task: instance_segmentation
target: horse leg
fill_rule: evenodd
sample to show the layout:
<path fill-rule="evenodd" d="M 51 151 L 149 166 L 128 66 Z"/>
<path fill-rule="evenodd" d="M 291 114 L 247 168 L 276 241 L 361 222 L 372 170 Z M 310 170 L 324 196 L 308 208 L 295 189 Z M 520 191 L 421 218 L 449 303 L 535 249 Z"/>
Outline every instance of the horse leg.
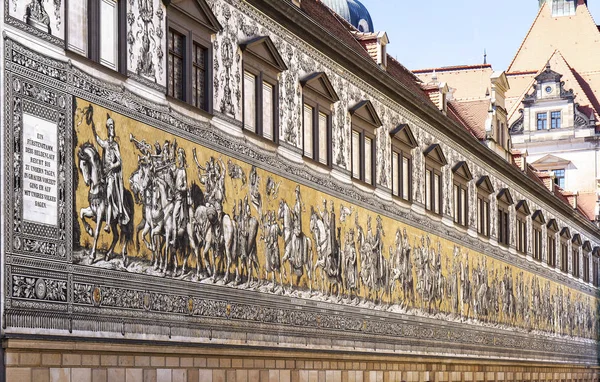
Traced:
<path fill-rule="evenodd" d="M 118 226 L 115 219 L 114 221 L 110 223 L 111 230 L 112 228 L 113 238 L 111 244 L 108 250 L 105 255 L 105 261 L 109 261 L 112 255 L 117 242 L 118 242 L 119 238 L 119 233 L 117 229 Z"/>
<path fill-rule="evenodd" d="M 143 228 L 145 232 L 146 223 L 145 216 L 144 216 L 141 221 L 136 227 L 135 230 L 136 248 L 139 253 L 140 247 L 139 233 Z M 143 239 L 144 234 L 143 232 L 142 237 Z"/>
<path fill-rule="evenodd" d="M 122 256 L 123 265 L 126 269 L 129 263 L 127 248 L 127 240 L 123 240 L 122 255 Z M 123 232 L 121 232 L 121 235 L 123 235 Z M 123 227 L 124 226 L 121 226 L 121 230 Z"/>

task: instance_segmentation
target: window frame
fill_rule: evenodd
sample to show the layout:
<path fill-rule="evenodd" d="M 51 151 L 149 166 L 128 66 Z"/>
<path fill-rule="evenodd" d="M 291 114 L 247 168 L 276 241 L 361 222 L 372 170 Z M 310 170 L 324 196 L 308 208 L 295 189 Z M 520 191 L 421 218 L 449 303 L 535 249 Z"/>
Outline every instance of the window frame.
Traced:
<path fill-rule="evenodd" d="M 539 112 L 537 113 L 536 114 L 536 129 L 537 131 L 548 130 L 548 113 L 546 112 Z M 542 122 L 542 127 L 540 127 L 540 122 Z M 543 118 L 539 118 L 542 117 L 543 115 Z"/>
<path fill-rule="evenodd" d="M 316 72 L 299 81 L 302 87 L 302 156 L 320 165 L 328 168 L 332 167 L 333 160 L 332 145 L 332 112 L 334 104 L 339 101 L 339 98 L 334 90 L 325 73 L 321 72 Z M 326 154 L 325 163 L 321 162 L 319 124 L 321 114 L 326 115 Z M 307 155 L 306 148 L 307 144 L 306 139 L 306 118 L 305 107 L 308 106 L 312 108 L 312 121 L 311 142 L 307 143 L 312 147 L 312 156 Z M 321 85 L 321 90 L 318 89 L 317 85 Z"/>
<path fill-rule="evenodd" d="M 592 251 L 591 255 L 592 257 L 592 283 L 596 288 L 600 287 L 600 259 L 599 255 L 600 247 L 595 247 Z"/>
<path fill-rule="evenodd" d="M 211 114 L 213 113 L 213 52 L 212 35 L 216 33 L 220 29 L 220 25 L 208 26 L 200 23 L 175 5 L 172 4 L 167 7 L 167 27 L 166 31 L 167 35 L 166 58 L 166 95 L 169 100 L 185 104 L 185 106 Z M 183 72 L 183 98 L 176 97 L 170 93 L 171 85 L 169 81 L 169 74 L 171 70 L 168 58 L 169 52 L 169 41 L 171 29 L 184 37 Z M 204 105 L 198 105 L 193 103 L 193 87 L 192 80 L 194 77 L 195 46 L 199 46 L 205 49 L 204 101 Z"/>
<path fill-rule="evenodd" d="M 565 226 L 560 233 L 560 242 L 561 258 L 560 271 L 568 275 L 569 262 L 568 257 L 569 252 L 568 247 L 569 242 L 572 238 L 570 234 L 570 230 Z"/>
<path fill-rule="evenodd" d="M 582 247 L 582 251 L 583 271 L 582 278 L 585 283 L 590 283 L 591 278 L 590 273 L 590 263 L 592 260 L 592 249 L 589 241 L 586 241 Z"/>
<path fill-rule="evenodd" d="M 562 128 L 562 111 L 550 111 L 550 130 L 558 129 Z M 558 119 L 554 118 L 555 114 L 558 114 Z M 558 126 L 553 126 L 555 125 L 555 121 L 559 122 L 556 125 Z"/>
<path fill-rule="evenodd" d="M 516 216 L 516 249 L 519 254 L 527 255 L 528 251 L 527 245 L 528 243 L 528 236 L 529 232 L 527 218 L 531 213 L 528 206 L 526 200 L 520 200 L 517 204 L 515 208 Z"/>
<path fill-rule="evenodd" d="M 469 183 L 473 178 L 472 174 L 465 161 L 460 161 L 452 168 L 453 178 L 452 186 L 453 206 L 453 211 L 452 215 L 454 223 L 466 228 L 469 222 Z"/>
<path fill-rule="evenodd" d="M 391 167 L 390 165 L 392 188 L 391 186 L 392 197 L 401 200 L 405 202 L 412 203 L 413 197 L 413 173 L 414 169 L 413 154 L 414 149 L 418 144 L 408 124 L 400 124 L 390 131 L 391 143 Z M 404 178 L 404 158 L 408 163 L 406 176 L 407 180 L 405 185 Z M 394 173 L 394 154 L 396 154 L 398 159 L 397 168 L 397 173 Z M 395 186 L 397 189 L 397 195 L 394 190 Z M 404 196 L 406 190 L 406 199 Z"/>
<path fill-rule="evenodd" d="M 547 265 L 552 268 L 556 268 L 557 264 L 557 252 L 556 248 L 557 246 L 557 242 L 558 226 L 555 219 L 550 219 L 546 226 L 547 230 L 547 237 L 548 241 L 547 246 Z"/>
<path fill-rule="evenodd" d="M 439 144 L 432 144 L 423 152 L 425 165 L 425 175 L 429 170 L 430 174 L 430 181 L 427 183 L 427 176 L 425 176 L 425 207 L 426 211 L 439 216 L 443 215 L 444 208 L 443 201 L 443 190 L 444 180 L 442 170 L 448 163 Z M 438 182 L 437 187 L 434 188 L 436 175 L 438 178 Z"/>
<path fill-rule="evenodd" d="M 272 41 L 268 36 L 259 36 L 240 44 L 240 48 L 242 52 L 242 131 L 257 137 L 265 141 L 279 144 L 279 120 L 280 96 L 279 77 L 280 73 L 288 69 Z M 247 92 L 245 84 L 245 79 L 246 73 L 252 74 L 255 79 L 254 110 L 254 116 L 255 120 L 254 131 L 247 128 L 246 117 L 246 100 Z M 271 104 L 273 109 L 271 118 L 272 124 L 272 137 L 265 136 L 264 115 L 264 108 L 265 104 L 264 91 L 265 84 L 272 88 L 272 97 Z M 263 57 L 255 47 L 264 46 L 265 50 L 269 52 L 271 57 Z"/>
<path fill-rule="evenodd" d="M 532 258 L 537 261 L 541 262 L 543 258 L 543 227 L 546 223 L 542 210 L 538 210 L 533 213 L 532 218 Z"/>
<path fill-rule="evenodd" d="M 352 178 L 370 186 L 375 186 L 375 174 L 376 168 L 375 164 L 376 160 L 376 136 L 374 130 L 369 127 L 363 126 L 359 124 L 352 123 L 352 134 L 357 133 L 359 134 L 359 159 L 360 167 L 358 171 L 359 175 L 357 178 L 354 174 L 354 140 L 351 138 L 351 172 Z M 371 180 L 369 183 L 366 179 L 366 170 L 367 170 L 365 158 L 365 143 L 367 139 L 371 140 Z"/>
<path fill-rule="evenodd" d="M 64 29 L 65 33 L 65 50 L 78 56 L 86 58 L 106 69 L 123 75 L 127 75 L 127 1 L 116 1 L 117 18 L 116 23 L 117 34 L 116 39 L 117 43 L 116 52 L 116 67 L 113 68 L 101 62 L 101 33 L 89 33 L 92 31 L 100 31 L 101 21 L 101 6 L 102 0 L 65 0 L 64 8 L 65 16 L 65 25 Z M 71 48 L 69 42 L 69 2 L 76 2 L 87 1 L 87 7 L 86 17 L 87 25 L 87 40 L 86 42 L 87 52 L 83 53 Z"/>
<path fill-rule="evenodd" d="M 372 104 L 369 100 L 364 100 L 352 107 L 349 111 L 352 118 L 351 122 L 350 151 L 351 163 L 350 174 L 352 179 L 370 187 L 375 187 L 377 183 L 376 176 L 376 162 L 377 146 L 376 130 L 383 125 L 377 114 Z M 371 177 L 370 181 L 366 181 L 366 170 L 367 172 L 365 149 L 367 139 L 371 140 L 371 165 L 370 171 Z M 359 165 L 358 178 L 355 174 L 354 161 L 355 161 L 354 144 L 354 133 L 358 133 L 359 137 L 359 146 L 358 150 L 359 154 Z"/>
<path fill-rule="evenodd" d="M 510 224 L 510 206 L 514 204 L 512 197 L 509 190 L 506 188 L 502 188 L 497 194 L 498 225 L 498 241 L 499 245 L 506 247 L 510 247 L 510 239 L 511 235 Z"/>
<path fill-rule="evenodd" d="M 577 279 L 581 278 L 581 273 L 580 268 L 582 260 L 580 256 L 580 252 L 582 252 L 582 242 L 580 234 L 574 234 L 571 243 L 571 257 L 572 255 L 571 264 L 572 268 L 571 273 L 573 277 Z"/>

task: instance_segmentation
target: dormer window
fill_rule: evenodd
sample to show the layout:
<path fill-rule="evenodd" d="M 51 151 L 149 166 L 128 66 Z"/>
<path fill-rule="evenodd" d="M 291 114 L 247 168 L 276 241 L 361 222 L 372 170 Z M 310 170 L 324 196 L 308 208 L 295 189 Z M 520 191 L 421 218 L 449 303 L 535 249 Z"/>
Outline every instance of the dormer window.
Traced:
<path fill-rule="evenodd" d="M 331 111 L 334 103 L 338 101 L 339 99 L 325 73 L 319 72 L 310 75 L 300 81 L 303 91 L 303 148 L 304 156 L 326 166 L 331 166 L 332 150 L 331 144 L 332 140 L 331 123 Z"/>
<path fill-rule="evenodd" d="M 279 135 L 279 86 L 278 77 L 281 72 L 288 69 L 269 36 L 261 36 L 240 45 L 243 56 L 242 60 L 243 70 L 243 125 L 245 130 L 271 141 L 277 143 Z"/>
<path fill-rule="evenodd" d="M 352 117 L 351 156 L 351 173 L 353 178 L 364 182 L 370 185 L 375 185 L 375 158 L 376 152 L 375 129 L 381 127 L 382 123 L 377 114 L 371 102 L 367 100 L 360 102 L 349 110 Z"/>
<path fill-rule="evenodd" d="M 439 144 L 433 144 L 424 151 L 425 161 L 425 209 L 438 215 L 441 215 L 443 210 L 442 186 L 443 182 L 441 169 L 448 163 Z"/>
<path fill-rule="evenodd" d="M 453 214 L 454 222 L 459 225 L 465 227 L 468 222 L 468 212 L 469 208 L 468 193 L 468 184 L 473 178 L 470 170 L 466 162 L 462 161 L 456 164 L 453 168 L 453 206 L 454 204 Z"/>
<path fill-rule="evenodd" d="M 405 201 L 411 202 L 412 198 L 412 155 L 413 149 L 417 146 L 417 142 L 410 128 L 407 124 L 400 124 L 389 133 L 392 138 L 392 191 L 393 195 Z"/>

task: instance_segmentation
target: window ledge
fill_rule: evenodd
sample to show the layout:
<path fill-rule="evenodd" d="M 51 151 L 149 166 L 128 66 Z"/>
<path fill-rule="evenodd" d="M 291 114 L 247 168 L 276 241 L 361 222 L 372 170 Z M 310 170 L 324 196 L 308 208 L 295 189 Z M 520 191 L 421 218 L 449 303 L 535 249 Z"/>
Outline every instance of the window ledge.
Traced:
<path fill-rule="evenodd" d="M 325 173 L 330 173 L 332 169 L 330 165 L 326 165 L 316 160 L 305 155 L 302 155 L 303 161 L 305 165 L 320 172 Z"/>
<path fill-rule="evenodd" d="M 201 108 L 195 106 L 177 98 L 167 95 L 166 94 L 166 98 L 169 103 L 171 103 L 177 107 L 182 108 L 186 111 L 191 113 L 198 114 L 205 118 L 209 119 L 209 120 L 213 118 L 213 114 Z"/>
<path fill-rule="evenodd" d="M 103 75 L 108 76 L 114 81 L 121 82 L 125 82 L 128 78 L 128 76 L 115 69 L 110 68 L 98 62 L 93 60 L 88 57 L 73 51 L 66 49 L 65 52 L 66 57 L 73 62 L 80 63 L 100 72 Z M 79 69 L 87 73 L 87 68 L 83 68 L 79 67 Z M 93 73 L 88 73 L 94 76 L 98 76 Z"/>
<path fill-rule="evenodd" d="M 352 181 L 353 185 L 354 185 L 360 189 L 367 192 L 373 192 L 376 190 L 376 186 L 372 184 L 370 184 L 362 180 L 352 177 Z"/>
<path fill-rule="evenodd" d="M 271 151 L 277 151 L 279 144 L 275 143 L 274 141 L 264 137 L 254 132 L 248 130 L 242 127 L 242 131 L 244 138 L 248 140 L 257 145 L 262 146 L 267 149 Z"/>

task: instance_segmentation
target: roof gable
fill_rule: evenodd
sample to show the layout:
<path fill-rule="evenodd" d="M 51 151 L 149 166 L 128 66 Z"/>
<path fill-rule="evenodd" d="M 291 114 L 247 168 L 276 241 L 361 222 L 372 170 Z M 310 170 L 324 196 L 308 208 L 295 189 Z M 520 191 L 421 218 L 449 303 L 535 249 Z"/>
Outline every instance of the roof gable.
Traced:
<path fill-rule="evenodd" d="M 515 208 L 515 210 L 519 213 L 523 214 L 527 216 L 531 214 L 531 211 L 528 204 L 526 200 L 520 200 L 517 204 Z"/>
<path fill-rule="evenodd" d="M 425 157 L 432 160 L 437 163 L 443 166 L 447 165 L 447 160 L 440 145 L 436 143 L 429 146 L 424 152 Z"/>
<path fill-rule="evenodd" d="M 533 213 L 532 217 L 532 221 L 537 222 L 541 224 L 545 224 L 546 222 L 542 210 L 537 210 Z"/>
<path fill-rule="evenodd" d="M 532 163 L 532 165 L 537 169 L 547 169 L 548 167 L 565 166 L 572 162 L 570 161 L 551 154 L 549 154 Z"/>
<path fill-rule="evenodd" d="M 484 175 L 479 178 L 479 179 L 476 184 L 478 188 L 490 194 L 494 192 L 494 188 L 489 176 L 485 175 Z"/>
<path fill-rule="evenodd" d="M 549 6 L 545 3 L 540 9 L 525 38 L 508 68 L 508 72 L 535 70 L 545 64 L 544 60 L 555 50 L 560 50 L 573 67 L 582 72 L 598 70 L 598 63 L 596 59 L 591 59 L 590 55 L 600 51 L 600 33 L 587 7 L 578 5 L 575 15 L 570 17 L 553 17 Z"/>
<path fill-rule="evenodd" d="M 572 237 L 570 231 L 571 230 L 567 227 L 563 227 L 560 233 L 560 236 L 567 239 L 571 239 Z"/>
<path fill-rule="evenodd" d="M 572 243 L 578 246 L 581 246 L 583 244 L 580 233 L 579 235 L 578 233 L 574 234 L 572 239 Z"/>
<path fill-rule="evenodd" d="M 301 85 L 304 87 L 309 87 L 309 88 L 333 103 L 334 103 L 340 100 L 336 92 L 327 75 L 323 72 L 316 72 L 311 74 L 300 80 Z"/>
<path fill-rule="evenodd" d="M 413 134 L 408 124 L 400 124 L 390 131 L 390 136 L 409 146 L 411 148 L 415 148 L 418 143 Z"/>
<path fill-rule="evenodd" d="M 455 176 L 458 176 L 468 181 L 472 180 L 473 176 L 470 170 L 466 161 L 459 161 L 452 169 L 452 170 Z"/>
<path fill-rule="evenodd" d="M 360 119 L 376 128 L 377 128 L 383 125 L 373 106 L 370 100 L 363 100 L 358 103 L 349 110 L 351 115 Z"/>
<path fill-rule="evenodd" d="M 498 192 L 497 199 L 509 205 L 510 205 L 514 204 L 514 200 L 508 188 L 503 188 Z"/>
<path fill-rule="evenodd" d="M 551 220 L 550 218 L 547 224 L 547 228 L 551 230 L 552 231 L 557 232 L 559 228 L 557 223 L 556 219 L 552 218 Z"/>
<path fill-rule="evenodd" d="M 216 33 L 223 29 L 218 20 L 205 0 L 170 0 L 165 2 L 177 9 L 202 25 L 211 31 Z"/>
<path fill-rule="evenodd" d="M 249 53 L 251 54 L 263 62 L 269 65 L 280 72 L 288 69 L 283 59 L 276 48 L 269 36 L 261 36 L 251 39 L 239 45 L 243 53 Z"/>

